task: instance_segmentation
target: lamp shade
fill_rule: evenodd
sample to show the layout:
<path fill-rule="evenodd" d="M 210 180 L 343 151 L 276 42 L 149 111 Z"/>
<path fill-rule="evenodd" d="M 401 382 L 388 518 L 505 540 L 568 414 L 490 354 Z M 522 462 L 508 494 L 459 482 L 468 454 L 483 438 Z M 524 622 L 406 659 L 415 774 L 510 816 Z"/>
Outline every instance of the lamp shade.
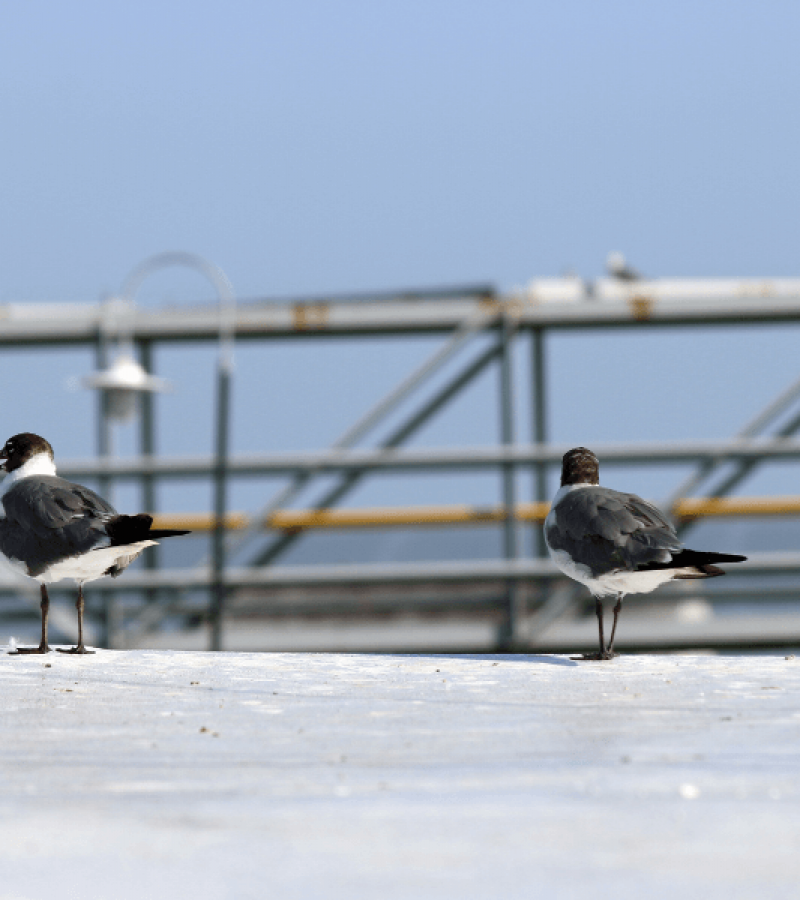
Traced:
<path fill-rule="evenodd" d="M 104 391 L 108 402 L 107 412 L 110 417 L 118 421 L 128 421 L 135 411 L 137 398 L 142 393 L 160 393 L 171 389 L 170 383 L 164 379 L 150 375 L 130 354 L 121 353 L 107 370 L 95 373 L 83 379 L 83 386 Z"/>

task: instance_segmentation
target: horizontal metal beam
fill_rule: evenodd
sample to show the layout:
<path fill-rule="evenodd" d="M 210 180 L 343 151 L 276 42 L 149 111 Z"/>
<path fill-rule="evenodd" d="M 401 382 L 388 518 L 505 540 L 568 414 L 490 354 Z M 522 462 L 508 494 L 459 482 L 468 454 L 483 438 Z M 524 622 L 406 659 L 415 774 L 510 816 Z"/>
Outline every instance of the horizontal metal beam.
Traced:
<path fill-rule="evenodd" d="M 333 297 L 282 301 L 243 301 L 237 307 L 234 328 L 237 340 L 322 336 L 347 336 L 428 332 L 449 332 L 480 311 L 516 318 L 520 326 L 566 329 L 652 325 L 745 324 L 800 320 L 800 279 L 725 280 L 713 279 L 669 279 L 629 282 L 598 280 L 592 287 L 577 279 L 539 279 L 524 290 L 501 296 L 492 293 L 450 292 L 357 301 Z M 91 343 L 107 325 L 104 308 L 96 304 L 0 304 L 0 346 Z M 218 340 L 220 315 L 216 304 L 157 310 L 137 309 L 130 319 L 130 337 L 135 340 L 174 342 Z"/>
<path fill-rule="evenodd" d="M 678 518 L 684 520 L 707 518 L 745 517 L 796 515 L 800 514 L 800 496 L 770 496 L 766 497 L 715 497 L 683 498 L 674 504 L 671 513 Z"/>
<path fill-rule="evenodd" d="M 439 505 L 396 507 L 305 509 L 277 509 L 261 519 L 259 528 L 290 531 L 316 529 L 355 529 L 360 528 L 500 524 L 506 522 L 508 517 L 502 505 L 478 506 L 466 504 L 445 504 Z M 800 496 L 774 497 L 684 498 L 675 504 L 671 513 L 681 519 L 791 515 L 800 515 Z M 154 515 L 154 527 L 181 529 L 204 532 L 214 529 L 216 519 L 211 513 L 163 513 Z M 516 505 L 513 518 L 520 522 L 543 522 L 551 508 L 548 502 L 523 502 Z M 226 516 L 225 529 L 235 531 L 252 526 L 252 518 L 243 512 L 231 512 Z"/>
<path fill-rule="evenodd" d="M 331 472 L 370 469 L 389 471 L 436 469 L 482 469 L 511 463 L 520 465 L 538 463 L 560 464 L 563 455 L 570 447 L 566 445 L 517 445 L 449 449 L 388 449 L 337 451 L 236 456 L 229 459 L 229 474 L 242 476 L 265 475 L 281 476 L 307 471 Z M 739 460 L 766 459 L 800 459 L 800 439 L 787 438 L 772 440 L 747 441 L 731 440 L 664 443 L 599 445 L 592 447 L 602 464 L 683 464 L 710 459 Z M 144 475 L 194 478 L 211 476 L 214 471 L 214 459 L 208 457 L 148 458 L 66 461 L 59 464 L 59 474 L 69 478 L 111 477 L 120 479 L 140 477 Z"/>

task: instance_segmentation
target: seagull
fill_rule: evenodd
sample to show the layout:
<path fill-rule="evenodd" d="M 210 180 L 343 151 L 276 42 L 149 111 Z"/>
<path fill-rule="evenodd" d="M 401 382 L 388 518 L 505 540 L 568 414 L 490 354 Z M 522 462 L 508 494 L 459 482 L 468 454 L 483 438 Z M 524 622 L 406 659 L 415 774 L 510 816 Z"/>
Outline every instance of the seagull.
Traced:
<path fill-rule="evenodd" d="M 637 281 L 642 279 L 641 273 L 627 262 L 623 254 L 619 252 L 610 252 L 606 261 L 606 268 L 609 275 L 622 281 Z"/>
<path fill-rule="evenodd" d="M 20 648 L 17 653 L 48 653 L 47 626 L 49 607 L 47 584 L 70 578 L 78 584 L 78 641 L 75 647 L 61 652 L 84 654 L 94 652 L 85 648 L 83 639 L 84 583 L 108 575 L 116 577 L 148 547 L 157 544 L 157 539 L 190 533 L 183 530 L 152 530 L 152 517 L 146 514 L 121 515 L 107 502 L 90 489 L 57 477 L 53 450 L 48 441 L 34 433 L 20 433 L 8 439 L 0 452 L 0 469 L 8 473 L 0 485 L 0 563 L 40 583 L 42 626 L 41 641 L 38 647 Z"/>
<path fill-rule="evenodd" d="M 623 597 L 629 593 L 647 593 L 674 579 L 697 579 L 725 575 L 724 571 L 713 564 L 742 562 L 747 558 L 743 556 L 685 549 L 672 526 L 660 510 L 636 495 L 599 486 L 599 463 L 595 454 L 582 446 L 565 453 L 562 462 L 561 486 L 556 494 L 544 525 L 545 540 L 552 560 L 560 570 L 573 579 L 587 586 L 596 601 L 600 648 L 598 653 L 585 655 L 577 659 L 608 660 L 614 658 L 613 644 Z M 603 626 L 603 609 L 601 598 L 607 596 L 617 597 L 610 640 L 605 646 Z"/>

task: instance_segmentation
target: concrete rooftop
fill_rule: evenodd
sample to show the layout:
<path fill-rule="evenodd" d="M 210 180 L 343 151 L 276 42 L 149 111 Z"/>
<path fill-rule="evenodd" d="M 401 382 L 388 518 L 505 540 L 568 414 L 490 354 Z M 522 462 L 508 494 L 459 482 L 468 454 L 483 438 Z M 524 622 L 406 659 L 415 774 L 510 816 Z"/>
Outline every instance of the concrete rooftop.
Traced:
<path fill-rule="evenodd" d="M 580 663 L 554 656 L 409 656 L 98 651 L 93 657 L 0 655 L 0 900 L 171 898 L 381 898 L 635 898 L 795 898 L 800 896 L 800 660 L 782 656 L 624 656 L 610 663 Z"/>

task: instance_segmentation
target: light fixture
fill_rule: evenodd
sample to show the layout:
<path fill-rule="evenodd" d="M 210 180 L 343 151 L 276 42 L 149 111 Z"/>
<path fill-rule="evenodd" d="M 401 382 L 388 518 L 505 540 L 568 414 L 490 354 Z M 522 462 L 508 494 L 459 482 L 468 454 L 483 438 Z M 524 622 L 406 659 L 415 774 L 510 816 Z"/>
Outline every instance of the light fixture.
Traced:
<path fill-rule="evenodd" d="M 110 419 L 120 422 L 125 422 L 131 419 L 136 409 L 138 397 L 144 393 L 161 393 L 171 389 L 170 383 L 164 379 L 150 375 L 128 350 L 122 349 L 108 369 L 83 378 L 83 383 L 85 387 L 103 391 L 106 398 L 106 412 Z"/>

